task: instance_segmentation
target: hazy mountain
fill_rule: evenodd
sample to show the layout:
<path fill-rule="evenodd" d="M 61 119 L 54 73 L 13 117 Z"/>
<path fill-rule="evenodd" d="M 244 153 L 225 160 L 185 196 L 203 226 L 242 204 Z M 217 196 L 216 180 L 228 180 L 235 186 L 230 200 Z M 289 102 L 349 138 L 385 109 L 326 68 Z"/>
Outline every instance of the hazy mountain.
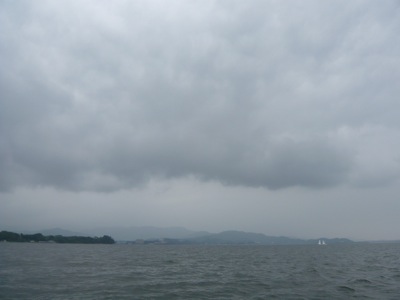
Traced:
<path fill-rule="evenodd" d="M 236 231 L 225 231 L 224 232 L 197 237 L 191 239 L 192 241 L 197 243 L 214 244 L 261 244 L 265 245 L 267 244 L 271 245 L 278 244 L 303 244 L 304 240 L 285 237 L 266 236 L 266 235 L 259 233 Z"/>
<path fill-rule="evenodd" d="M 122 241 L 133 241 L 139 239 L 149 240 L 150 239 L 161 239 L 165 238 L 178 239 L 188 239 L 209 234 L 209 233 L 204 231 L 198 232 L 194 231 L 181 227 L 172 227 L 162 228 L 150 226 L 142 226 L 140 227 L 112 227 L 96 228 L 92 230 L 87 231 L 91 235 L 100 236 L 104 235 L 108 235 L 112 236 L 115 240 Z"/>
<path fill-rule="evenodd" d="M 269 236 L 262 234 L 258 233 L 235 231 L 224 231 L 224 232 L 197 237 L 190 239 L 190 241 L 194 243 L 209 244 L 249 244 L 272 245 L 284 245 L 307 244 L 317 244 L 318 239 L 314 240 L 308 240 L 293 238 L 278 236 Z M 330 239 L 322 238 L 328 244 L 346 243 L 350 243 L 353 241 L 346 239 Z"/>
<path fill-rule="evenodd" d="M 87 233 L 77 232 L 59 228 L 53 228 L 49 229 L 45 229 L 37 231 L 25 231 L 23 232 L 29 234 L 40 233 L 46 236 L 53 235 L 72 236 L 91 236 L 91 235 Z"/>
<path fill-rule="evenodd" d="M 307 244 L 317 244 L 319 240 L 323 240 L 328 244 L 349 243 L 353 242 L 348 239 L 341 238 L 327 239 L 329 238 L 309 239 L 302 239 L 279 236 L 268 236 L 264 234 L 231 230 L 218 233 L 211 233 L 204 231 L 195 231 L 189 230 L 183 227 L 172 227 L 162 228 L 151 226 L 142 226 L 138 227 L 109 227 L 97 228 L 80 232 L 76 232 L 58 228 L 48 229 L 40 231 L 43 235 L 83 236 L 98 236 L 109 235 L 117 241 L 156 240 L 171 239 L 173 243 L 216 244 L 249 244 L 272 245 L 284 245 Z"/>

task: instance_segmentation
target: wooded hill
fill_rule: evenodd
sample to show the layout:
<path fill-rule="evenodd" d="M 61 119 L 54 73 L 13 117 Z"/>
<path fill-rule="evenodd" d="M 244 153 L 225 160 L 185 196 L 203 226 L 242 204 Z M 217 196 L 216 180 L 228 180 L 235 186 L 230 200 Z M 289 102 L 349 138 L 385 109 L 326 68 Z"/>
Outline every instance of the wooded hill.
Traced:
<path fill-rule="evenodd" d="M 32 234 L 20 234 L 12 232 L 4 231 L 0 231 L 0 241 L 11 242 L 39 242 L 68 243 L 91 244 L 114 244 L 115 242 L 113 238 L 107 235 L 105 235 L 102 237 L 75 236 L 50 235 L 46 236 L 40 233 Z"/>

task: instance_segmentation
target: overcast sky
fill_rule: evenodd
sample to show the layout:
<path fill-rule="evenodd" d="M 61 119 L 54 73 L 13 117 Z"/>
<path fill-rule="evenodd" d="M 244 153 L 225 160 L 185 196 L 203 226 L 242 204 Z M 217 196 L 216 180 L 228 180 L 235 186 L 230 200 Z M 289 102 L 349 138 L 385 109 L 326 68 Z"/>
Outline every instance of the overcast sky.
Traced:
<path fill-rule="evenodd" d="M 400 239 L 400 27 L 400 1 L 185 1 L 0 1 L 0 229 L 19 230 L 60 227 L 72 230 L 105 226 L 183 226 L 190 229 L 216 232 L 231 229 L 299 237 L 345 237 L 357 239 Z"/>

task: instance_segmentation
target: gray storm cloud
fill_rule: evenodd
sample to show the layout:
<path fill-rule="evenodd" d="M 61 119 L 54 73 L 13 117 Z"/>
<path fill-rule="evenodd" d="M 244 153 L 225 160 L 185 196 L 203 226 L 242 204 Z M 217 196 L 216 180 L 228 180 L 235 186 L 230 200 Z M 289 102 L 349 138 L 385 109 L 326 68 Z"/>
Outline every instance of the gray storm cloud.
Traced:
<path fill-rule="evenodd" d="M 14 3 L 2 0 L 0 18 L 1 29 L 0 42 L 0 170 L 0 191 L 8 191 L 19 186 L 49 186 L 70 190 L 112 191 L 144 184 L 151 178 L 171 178 L 193 176 L 203 180 L 215 180 L 225 184 L 277 189 L 294 186 L 317 188 L 341 184 L 380 185 L 397 180 L 400 173 L 398 104 L 399 86 L 396 81 L 400 74 L 399 7 L 397 2 L 347 1 L 307 1 L 302 3 L 266 1 L 210 1 L 194 2 L 178 1 L 88 2 L 50 1 Z"/>

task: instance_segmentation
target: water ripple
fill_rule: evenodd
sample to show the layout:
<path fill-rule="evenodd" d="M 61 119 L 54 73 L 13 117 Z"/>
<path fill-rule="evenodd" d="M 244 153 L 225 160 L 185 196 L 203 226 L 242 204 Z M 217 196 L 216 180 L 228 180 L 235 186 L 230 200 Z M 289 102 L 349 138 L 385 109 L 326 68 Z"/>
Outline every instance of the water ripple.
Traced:
<path fill-rule="evenodd" d="M 400 276 L 399 250 L 400 244 L 377 244 L 331 245 L 327 247 L 309 246 L 219 246 L 101 245 L 20 244 L 3 243 L 0 247 L 0 299 L 267 299 L 345 299 L 349 298 L 376 299 L 399 299 L 398 285 Z"/>

